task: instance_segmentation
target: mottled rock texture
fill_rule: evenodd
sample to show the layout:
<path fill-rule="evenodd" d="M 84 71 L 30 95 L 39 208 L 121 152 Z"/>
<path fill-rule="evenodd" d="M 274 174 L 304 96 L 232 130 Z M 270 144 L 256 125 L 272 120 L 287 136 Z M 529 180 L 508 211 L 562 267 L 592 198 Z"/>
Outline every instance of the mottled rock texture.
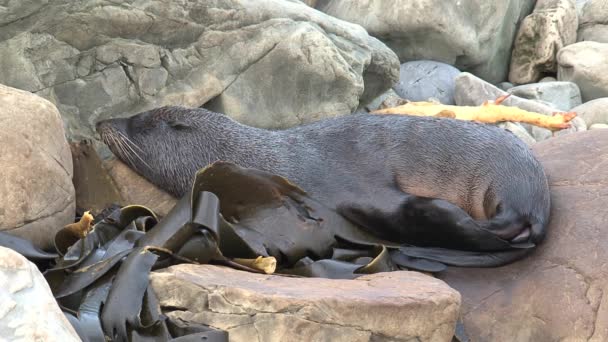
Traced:
<path fill-rule="evenodd" d="M 63 342 L 80 341 L 80 339 L 58 306 L 45 279 L 36 266 L 21 255 L 9 249 L 0 246 L 0 341 L 30 341 Z"/>
<path fill-rule="evenodd" d="M 523 84 L 536 82 L 545 74 L 555 74 L 557 70 L 556 55 L 561 48 L 575 42 L 577 37 L 578 19 L 574 0 L 539 0 L 536 4 L 533 13 L 526 17 L 519 28 L 513 47 L 509 76 L 509 81 L 518 84 Z"/>

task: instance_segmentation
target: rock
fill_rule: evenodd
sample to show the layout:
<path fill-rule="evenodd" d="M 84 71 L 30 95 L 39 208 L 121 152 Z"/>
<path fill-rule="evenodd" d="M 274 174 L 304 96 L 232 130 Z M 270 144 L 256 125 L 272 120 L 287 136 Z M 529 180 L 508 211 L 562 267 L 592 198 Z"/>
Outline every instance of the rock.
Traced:
<path fill-rule="evenodd" d="M 399 96 L 393 89 L 390 89 L 375 99 L 365 106 L 365 113 L 367 113 L 379 109 L 383 108 L 394 107 L 408 102 Z"/>
<path fill-rule="evenodd" d="M 0 168 L 2 172 L 0 179 L 0 230 L 29 239 L 38 246 L 44 248 L 51 246 L 53 237 L 55 232 L 74 220 L 75 208 L 75 196 L 72 181 L 72 161 L 69 146 L 65 137 L 60 114 L 52 103 L 28 92 L 0 85 L 0 145 L 2 149 L 0 156 Z"/>
<path fill-rule="evenodd" d="M 554 132 L 553 137 L 557 137 L 565 135 L 576 132 L 581 132 L 585 131 L 589 128 L 583 119 L 579 117 L 576 117 L 570 121 L 571 127 L 567 129 L 564 129 Z"/>
<path fill-rule="evenodd" d="M 457 105 L 466 106 L 476 106 L 480 105 L 487 100 L 493 100 L 499 97 L 507 94 L 507 92 L 501 90 L 495 86 L 469 73 L 463 72 L 455 79 L 455 101 Z M 559 110 L 550 106 L 531 100 L 525 99 L 512 95 L 501 104 L 511 106 L 515 106 L 525 110 L 547 115 L 551 115 Z M 550 130 L 527 124 L 522 124 L 536 141 L 543 141 L 553 136 Z M 577 120 L 579 124 L 567 129 L 561 130 L 562 134 L 574 133 L 578 129 L 582 129 L 581 122 Z"/>
<path fill-rule="evenodd" d="M 509 89 L 514 87 L 514 85 L 512 83 L 508 82 L 501 82 L 496 85 L 496 86 L 501 89 L 505 91 L 508 91 Z"/>
<path fill-rule="evenodd" d="M 526 143 L 526 144 L 531 145 L 535 143 L 536 143 L 536 141 L 531 135 L 522 125 L 518 123 L 508 122 L 503 122 L 505 123 L 500 123 L 496 126 L 498 126 L 509 131 Z"/>
<path fill-rule="evenodd" d="M 454 96 L 456 105 L 463 106 L 476 106 L 480 105 L 485 101 L 492 101 L 503 95 L 507 95 L 508 93 L 489 83 L 467 72 L 464 72 L 455 78 L 455 89 Z M 512 106 L 516 106 L 522 109 L 543 114 L 550 115 L 558 110 L 549 106 L 544 105 L 532 100 L 522 98 L 512 95 L 503 102 L 502 105 Z"/>
<path fill-rule="evenodd" d="M 608 8 L 605 0 L 590 0 L 585 2 L 582 8 L 579 22 L 579 26 L 577 40 L 580 41 L 593 41 L 603 43 L 608 43 Z"/>
<path fill-rule="evenodd" d="M 118 191 L 116 186 L 106 171 L 102 166 L 102 162 L 94 148 L 94 144 L 86 141 L 74 142 L 70 143 L 73 163 L 73 182 L 75 190 L 76 204 L 77 210 L 83 211 L 88 210 L 95 216 L 113 204 L 130 204 L 124 202 Z"/>
<path fill-rule="evenodd" d="M 580 91 L 577 85 L 571 82 L 543 82 L 523 85 L 512 88 L 509 92 L 515 95 L 523 98 L 548 102 L 554 107 L 562 111 L 567 111 L 583 103 L 582 102 Z"/>
<path fill-rule="evenodd" d="M 528 0 L 511 0 L 501 1 L 467 0 L 458 1 L 428 0 L 415 1 L 401 0 L 354 1 L 348 0 L 325 0 L 317 1 L 316 8 L 338 18 L 361 25 L 372 35 L 379 38 L 396 52 L 402 62 L 416 60 L 433 60 L 453 65 L 460 70 L 469 71 L 492 83 L 496 83 L 506 80 L 508 72 L 511 48 L 519 22 L 532 11 L 535 1 Z"/>
<path fill-rule="evenodd" d="M 594 124 L 589 127 L 589 130 L 604 129 L 608 129 L 608 124 Z"/>
<path fill-rule="evenodd" d="M 574 82 L 579 86 L 584 103 L 600 97 L 608 97 L 608 43 L 601 43 L 586 41 L 570 45 L 560 50 L 557 56 L 558 60 L 558 80 Z"/>
<path fill-rule="evenodd" d="M 509 81 L 516 84 L 523 84 L 537 82 L 544 73 L 553 73 L 557 72 L 556 54 L 561 48 L 575 42 L 577 34 L 578 20 L 574 0 L 538 0 L 532 14 L 526 17 L 519 28 L 514 44 L 511 61 L 509 76 Z"/>
<path fill-rule="evenodd" d="M 0 247 L 0 335 L 3 341 L 55 341 L 59 342 L 70 341 L 80 341 L 80 339 L 58 306 L 45 279 L 34 264 L 21 255 L 8 248 Z"/>
<path fill-rule="evenodd" d="M 122 199 L 121 205 L 134 204 L 142 205 L 152 209 L 158 216 L 165 216 L 173 207 L 177 203 L 177 199 L 154 185 L 131 169 L 125 164 L 116 159 L 111 159 L 103 161 L 103 168 L 112 180 L 116 187 Z"/>
<path fill-rule="evenodd" d="M 557 82 L 557 79 L 555 77 L 549 76 L 547 76 L 542 78 L 537 82 L 541 83 L 550 82 Z"/>
<path fill-rule="evenodd" d="M 533 254 L 518 262 L 500 268 L 474 269 L 450 268 L 440 277 L 460 292 L 463 299 L 461 315 L 467 332 L 476 342 L 495 341 L 608 341 L 608 335 L 608 255 L 606 230 L 608 190 L 608 134 L 600 129 L 557 138 L 535 144 L 533 150 L 545 168 L 549 178 L 552 205 L 550 222 L 546 239 Z"/>
<path fill-rule="evenodd" d="M 403 63 L 400 70 L 400 77 L 399 82 L 392 87 L 399 96 L 410 101 L 426 101 L 430 98 L 435 98 L 441 103 L 450 105 L 454 103 L 453 95 L 454 87 L 454 79 L 461 71 L 448 64 L 432 61 L 421 60 Z"/>
<path fill-rule="evenodd" d="M 105 0 L 83 1 L 56 0 L 41 6 L 12 1 L 2 8 L 0 22 L 4 22 L 0 35 L 0 82 L 36 93 L 54 102 L 65 118 L 69 138 L 92 138 L 94 122 L 111 117 L 126 116 L 161 105 L 204 106 L 227 114 L 246 124 L 269 128 L 287 127 L 327 117 L 350 113 L 391 87 L 398 79 L 398 57 L 387 47 L 360 27 L 328 16 L 298 1 L 264 0 L 161 1 L 151 0 L 118 2 Z"/>
<path fill-rule="evenodd" d="M 174 319 L 180 318 L 186 321 L 204 323 L 229 332 L 230 341 L 447 341 L 451 341 L 460 303 L 460 295 L 437 279 L 415 272 L 400 271 L 367 275 L 354 280 L 344 280 L 313 278 L 297 278 L 249 273 L 228 268 L 209 265 L 194 265 L 185 264 L 154 272 L 150 276 L 152 286 L 168 316 Z"/>
<path fill-rule="evenodd" d="M 585 103 L 572 109 L 577 115 L 585 121 L 587 125 L 600 124 L 608 124 L 608 97 L 593 100 Z"/>

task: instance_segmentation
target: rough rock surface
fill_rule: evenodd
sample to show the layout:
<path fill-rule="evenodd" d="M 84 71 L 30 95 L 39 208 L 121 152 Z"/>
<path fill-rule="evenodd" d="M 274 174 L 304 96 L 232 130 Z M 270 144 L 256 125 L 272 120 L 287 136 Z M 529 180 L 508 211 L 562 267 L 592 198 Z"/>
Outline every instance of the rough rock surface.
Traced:
<path fill-rule="evenodd" d="M 316 8 L 335 17 L 362 25 L 372 35 L 381 39 L 398 54 L 402 62 L 421 59 L 435 60 L 456 66 L 460 70 L 469 71 L 492 83 L 496 83 L 506 80 L 508 72 L 511 47 L 520 21 L 532 11 L 535 1 L 525 0 L 506 0 L 502 1 L 470 0 L 455 1 L 435 0 L 412 1 L 406 0 L 364 0 L 360 1 L 344 0 L 325 0 L 316 2 Z"/>
<path fill-rule="evenodd" d="M 584 103 L 594 99 L 602 97 L 608 97 L 608 43 L 601 43 L 586 41 L 570 45 L 560 50 L 557 56 L 558 60 L 558 80 L 574 82 L 579 86 Z"/>
<path fill-rule="evenodd" d="M 373 100 L 362 108 L 363 111 L 358 114 L 367 113 L 379 109 L 398 106 L 407 103 L 408 101 L 399 96 L 392 88 L 387 91 Z"/>
<path fill-rule="evenodd" d="M 539 0 L 536 4 L 533 13 L 526 17 L 519 28 L 514 44 L 511 61 L 509 76 L 509 81 L 516 84 L 523 84 L 537 82 L 544 73 L 553 73 L 557 72 L 556 54 L 563 47 L 576 42 L 577 37 L 578 19 L 574 0 Z"/>
<path fill-rule="evenodd" d="M 54 233 L 65 225 L 72 222 L 74 218 L 75 202 L 74 188 L 72 182 L 72 162 L 69 145 L 66 140 L 60 114 L 52 103 L 28 92 L 0 85 L 0 167 L 1 171 L 0 184 L 0 230 L 29 239 L 42 248 L 50 246 Z"/>
<path fill-rule="evenodd" d="M 554 107 L 562 111 L 568 111 L 573 108 L 582 104 L 582 101 L 580 91 L 577 85 L 571 82 L 543 82 L 541 83 L 537 83 L 527 84 L 511 88 L 509 92 L 517 96 L 528 99 L 548 102 Z"/>
<path fill-rule="evenodd" d="M 603 98 L 599 98 L 585 103 L 572 109 L 575 112 L 585 121 L 587 125 L 600 124 L 608 124 L 608 96 Z"/>
<path fill-rule="evenodd" d="M 546 240 L 532 255 L 518 262 L 503 267 L 490 269 L 450 269 L 440 277 L 463 295 L 462 315 L 467 332 L 476 342 L 495 341 L 608 341 L 608 333 L 608 237 L 606 231 L 608 196 L 608 134 L 599 130 L 577 133 L 535 144 L 533 149 L 545 168 L 549 179 L 552 200 L 551 219 Z"/>
<path fill-rule="evenodd" d="M 313 9 L 298 1 L 270 0 L 220 0 L 198 1 L 131 0 L 118 2 L 109 0 L 75 1 L 58 0 L 54 1 L 9 1 L 0 13 L 0 82 L 37 93 L 55 103 L 66 119 L 69 137 L 91 137 L 93 122 L 113 116 L 126 116 L 149 108 L 172 104 L 199 106 L 208 103 L 209 108 L 226 113 L 247 124 L 265 127 L 285 127 L 325 117 L 346 114 L 390 88 L 398 80 L 399 60 L 393 52 L 359 26 L 341 21 Z"/>
<path fill-rule="evenodd" d="M 520 123 L 508 122 L 500 123 L 497 126 L 509 131 L 526 143 L 526 144 L 531 145 L 535 143 L 536 141 L 532 136 Z"/>
<path fill-rule="evenodd" d="M 590 0 L 586 2 L 582 8 L 581 15 L 579 21 L 579 26 L 577 40 L 580 41 L 592 41 L 604 43 L 608 43 L 608 2 L 605 0 Z"/>
<path fill-rule="evenodd" d="M 608 129 L 608 124 L 592 124 L 589 128 L 589 130 L 604 129 Z"/>
<path fill-rule="evenodd" d="M 440 280 L 415 272 L 403 271 L 366 275 L 354 280 L 343 280 L 312 278 L 298 278 L 256 274 L 210 265 L 187 265 L 183 264 L 151 273 L 151 285 L 158 296 L 161 305 L 172 318 L 181 318 L 187 321 L 204 323 L 228 331 L 231 341 L 445 341 L 451 341 L 460 305 L 460 295 Z"/>
<path fill-rule="evenodd" d="M 468 106 L 476 106 L 480 105 L 487 100 L 493 100 L 508 93 L 492 85 L 469 73 L 462 73 L 456 78 L 455 95 L 455 101 L 457 105 Z M 524 99 L 517 96 L 510 96 L 501 104 L 509 106 L 515 106 L 525 110 L 547 115 L 551 115 L 555 112 L 559 112 L 559 110 L 533 100 Z M 550 130 L 526 124 L 522 124 L 537 142 L 550 138 L 552 135 Z M 571 128 L 562 130 L 556 133 L 562 135 L 587 129 L 584 121 L 580 118 L 575 118 L 572 122 L 573 124 Z"/>
<path fill-rule="evenodd" d="M 400 70 L 400 78 L 398 83 L 392 87 L 398 95 L 403 98 L 412 101 L 426 101 L 431 98 L 433 98 L 444 104 L 450 105 L 454 103 L 453 95 L 454 89 L 454 78 L 460 74 L 459 70 L 448 64 L 432 61 L 410 61 L 402 64 Z"/>
<path fill-rule="evenodd" d="M 36 266 L 21 255 L 8 248 L 0 247 L 0 341 L 35 341 L 56 342 L 81 341 L 57 304 L 46 281 Z"/>

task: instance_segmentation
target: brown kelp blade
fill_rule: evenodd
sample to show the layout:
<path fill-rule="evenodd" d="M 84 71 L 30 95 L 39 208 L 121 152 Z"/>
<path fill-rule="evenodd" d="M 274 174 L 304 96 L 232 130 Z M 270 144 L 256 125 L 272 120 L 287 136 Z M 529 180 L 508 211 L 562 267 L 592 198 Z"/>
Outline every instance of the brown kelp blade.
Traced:
<path fill-rule="evenodd" d="M 168 318 L 167 325 L 172 336 L 178 337 L 169 341 L 176 342 L 228 342 L 228 332 L 216 329 L 206 325 L 189 322 L 184 321 L 178 318 L 174 319 Z"/>
<path fill-rule="evenodd" d="M 96 281 L 89 287 L 87 292 L 84 296 L 78 310 L 78 320 L 81 331 L 84 336 L 83 340 L 85 339 L 90 342 L 106 342 L 100 319 L 101 308 L 106 299 L 113 282 L 113 274 L 107 274 Z"/>
<path fill-rule="evenodd" d="M 304 258 L 297 263 L 294 268 L 281 270 L 281 273 L 293 275 L 298 275 L 308 277 L 318 277 L 334 279 L 354 279 L 364 274 L 368 274 L 382 272 L 388 272 L 398 270 L 398 267 L 394 264 L 386 247 L 382 246 L 377 246 L 367 253 L 374 256 L 370 262 L 364 265 L 359 264 L 354 262 L 330 259 L 325 259 L 314 261 L 308 258 Z"/>
<path fill-rule="evenodd" d="M 303 190 L 284 178 L 264 171 L 242 167 L 226 162 L 216 162 L 198 172 L 195 181 L 200 190 L 211 192 L 218 196 L 221 204 L 221 214 L 239 237 L 248 245 L 255 255 L 247 257 L 266 256 L 274 256 L 281 263 L 292 265 L 304 256 L 312 256 L 316 258 L 326 258 L 330 256 L 332 247 L 336 244 L 336 236 L 344 235 L 355 240 L 362 240 L 370 243 L 382 241 L 364 232 L 342 217 L 309 197 Z M 222 249 L 222 253 L 228 257 L 234 251 Z"/>
<path fill-rule="evenodd" d="M 57 298 L 61 298 L 77 292 L 85 288 L 104 275 L 132 251 L 133 250 L 126 250 L 108 259 L 103 260 L 95 264 L 77 270 L 69 274 L 59 287 L 54 295 Z"/>
<path fill-rule="evenodd" d="M 58 254 L 46 252 L 33 245 L 31 241 L 6 233 L 0 231 L 0 246 L 8 248 L 13 250 L 24 256 L 29 259 L 42 260 L 51 260 L 59 256 Z"/>
<path fill-rule="evenodd" d="M 102 311 L 101 317 L 103 329 L 105 333 L 111 340 L 126 341 L 129 339 L 129 329 L 131 328 L 136 330 L 143 327 L 141 323 L 140 314 L 143 303 L 143 298 L 149 283 L 148 276 L 158 256 L 145 248 L 137 248 L 130 253 L 122 263 L 116 275 L 113 286 L 111 288 Z"/>

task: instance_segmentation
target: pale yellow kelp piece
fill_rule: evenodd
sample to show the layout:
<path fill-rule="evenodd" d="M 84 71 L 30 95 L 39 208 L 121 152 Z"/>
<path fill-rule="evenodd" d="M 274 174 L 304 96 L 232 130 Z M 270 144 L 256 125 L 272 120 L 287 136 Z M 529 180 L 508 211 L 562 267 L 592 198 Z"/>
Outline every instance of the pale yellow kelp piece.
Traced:
<path fill-rule="evenodd" d="M 507 121 L 527 123 L 555 131 L 571 127 L 569 121 L 576 117 L 576 113 L 572 112 L 562 113 L 557 112 L 550 116 L 524 110 L 517 107 L 505 106 L 500 104 L 511 94 L 500 97 L 492 103 L 486 101 L 480 106 L 464 106 L 444 105 L 431 102 L 410 102 L 400 106 L 373 111 L 371 114 L 388 114 L 443 117 L 455 118 L 461 120 L 476 121 L 484 123 L 497 123 Z"/>

